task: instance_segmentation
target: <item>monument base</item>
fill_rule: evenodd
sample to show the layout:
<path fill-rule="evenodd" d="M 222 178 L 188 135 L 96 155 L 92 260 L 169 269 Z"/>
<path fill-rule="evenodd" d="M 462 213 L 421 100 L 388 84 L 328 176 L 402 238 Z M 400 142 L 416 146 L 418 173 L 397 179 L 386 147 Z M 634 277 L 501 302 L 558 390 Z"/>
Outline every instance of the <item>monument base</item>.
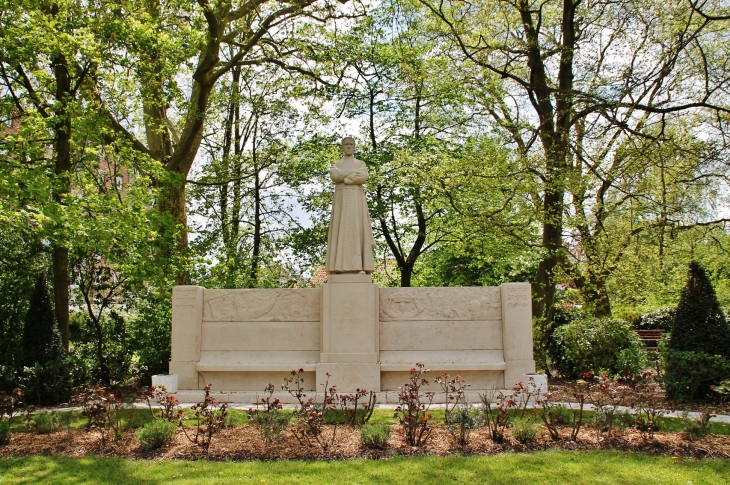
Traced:
<path fill-rule="evenodd" d="M 316 364 L 316 381 L 318 384 L 318 393 L 323 389 L 319 384 L 329 381 L 329 386 L 337 386 L 337 393 L 353 393 L 358 389 L 380 392 L 380 363 L 333 363 L 329 362 Z"/>

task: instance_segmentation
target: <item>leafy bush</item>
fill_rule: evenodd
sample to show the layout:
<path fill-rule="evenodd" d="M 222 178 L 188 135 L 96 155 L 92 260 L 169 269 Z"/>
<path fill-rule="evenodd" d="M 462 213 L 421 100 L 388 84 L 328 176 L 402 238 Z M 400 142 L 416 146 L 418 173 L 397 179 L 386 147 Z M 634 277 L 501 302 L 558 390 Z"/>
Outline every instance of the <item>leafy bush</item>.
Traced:
<path fill-rule="evenodd" d="M 557 350 L 553 364 L 563 377 L 576 378 L 587 372 L 598 374 L 605 372 L 615 374 L 623 370 L 638 374 L 644 366 L 644 355 L 640 352 L 641 342 L 638 336 L 627 322 L 618 319 L 585 317 L 559 327 L 553 334 L 553 340 Z"/>
<path fill-rule="evenodd" d="M 0 420 L 0 445 L 6 445 L 9 443 L 11 434 L 10 429 L 10 420 L 3 417 Z"/>
<path fill-rule="evenodd" d="M 71 358 L 75 368 L 74 382 L 76 386 L 101 384 L 108 386 L 114 383 L 126 383 L 137 379 L 140 369 L 139 365 L 134 362 L 134 349 L 132 348 L 129 324 L 123 316 L 113 310 L 94 321 L 87 314 L 75 313 L 70 316 L 70 331 L 73 345 L 70 350 Z M 103 335 L 101 345 L 98 340 L 100 334 Z"/>
<path fill-rule="evenodd" d="M 553 319 L 549 322 L 541 322 L 535 319 L 534 334 L 534 351 L 537 368 L 547 370 L 550 365 L 553 365 L 560 353 L 552 337 L 556 329 L 584 316 L 581 310 L 573 306 L 561 304 L 557 304 L 554 309 Z"/>
<path fill-rule="evenodd" d="M 689 417 L 689 411 L 684 411 L 682 418 L 682 428 L 686 438 L 692 441 L 698 438 L 706 436 L 710 433 L 711 426 L 710 425 L 710 418 L 712 417 L 709 412 L 702 412 L 698 418 L 694 419 Z"/>
<path fill-rule="evenodd" d="M 725 403 L 730 396 L 730 379 L 721 381 L 719 385 L 711 385 L 710 387 L 719 397 L 720 403 Z"/>
<path fill-rule="evenodd" d="M 671 331 L 676 315 L 677 307 L 669 306 L 649 311 L 641 315 L 634 325 L 636 329 L 645 330 L 651 330 L 662 329 L 667 331 Z"/>
<path fill-rule="evenodd" d="M 685 351 L 669 349 L 662 354 L 665 373 L 660 379 L 669 398 L 677 402 L 691 401 L 696 398 L 707 396 L 711 393 L 711 386 L 730 377 L 730 360 L 720 355 L 713 355 L 699 351 Z"/>
<path fill-rule="evenodd" d="M 32 420 L 34 428 L 38 434 L 47 434 L 55 431 L 58 429 L 59 425 L 57 413 L 53 411 L 51 412 L 43 412 L 35 415 Z"/>
<path fill-rule="evenodd" d="M 533 392 L 534 386 L 529 388 L 520 381 L 506 396 L 504 393 L 493 388 L 484 393 L 479 395 L 482 405 L 481 422 L 488 428 L 491 439 L 496 443 L 504 443 L 505 430 L 511 426 L 514 418 L 516 418 L 518 413 L 520 418 L 524 417 L 529 400 L 536 393 Z"/>
<path fill-rule="evenodd" d="M 217 401 L 210 393 L 213 384 L 207 384 L 204 389 L 204 398 L 203 402 L 198 402 L 190 408 L 194 413 L 194 418 L 196 421 L 195 432 L 188 434 L 185 426 L 181 426 L 185 436 L 189 441 L 201 447 L 207 453 L 212 442 L 212 438 L 223 428 L 223 424 L 228 413 L 228 405 Z M 182 420 L 182 416 L 180 416 L 180 423 Z"/>
<path fill-rule="evenodd" d="M 434 417 L 428 412 L 433 400 L 434 392 L 421 393 L 421 388 L 429 383 L 422 375 L 430 371 L 421 363 L 416 363 L 415 367 L 410 370 L 410 379 L 404 386 L 399 387 L 398 400 L 398 405 L 395 409 L 394 418 L 398 419 L 407 444 L 411 446 L 421 446 L 426 442 L 433 428 L 429 422 Z"/>
<path fill-rule="evenodd" d="M 151 386 L 147 391 L 144 396 L 152 415 L 154 419 L 164 419 L 170 422 L 177 422 L 183 413 L 182 409 L 179 405 L 179 401 L 173 396 L 168 394 L 166 388 L 163 386 Z M 160 407 L 157 414 L 152 406 L 153 399 Z"/>
<path fill-rule="evenodd" d="M 387 442 L 391 434 L 391 428 L 388 424 L 382 423 L 370 423 L 361 427 L 359 431 L 361 440 L 366 447 L 373 449 L 383 449 L 387 446 Z"/>
<path fill-rule="evenodd" d="M 299 402 L 299 407 L 294 411 L 295 429 L 294 435 L 300 444 L 310 446 L 317 445 L 325 452 L 335 444 L 337 428 L 339 423 L 336 419 L 333 424 L 330 439 L 324 437 L 323 429 L 325 422 L 324 416 L 329 412 L 336 410 L 337 395 L 335 386 L 329 387 L 328 380 L 323 384 L 324 392 L 323 402 L 319 406 L 312 397 L 307 399 L 303 386 L 304 379 L 300 375 L 304 372 L 302 368 L 291 371 L 291 377 L 285 378 L 283 388 Z M 327 380 L 331 376 L 327 372 Z"/>
<path fill-rule="evenodd" d="M 520 443 L 525 444 L 535 439 L 537 435 L 538 430 L 536 425 L 534 422 L 527 420 L 518 420 L 514 425 L 512 433 L 515 439 Z"/>
<path fill-rule="evenodd" d="M 151 289 L 146 296 L 140 299 L 137 308 L 137 314 L 129 320 L 130 348 L 138 359 L 139 363 L 141 381 L 146 385 L 150 383 L 152 375 L 161 374 L 166 374 L 168 370 L 171 352 L 171 321 L 172 315 L 171 294 Z"/>
<path fill-rule="evenodd" d="M 451 410 L 446 416 L 446 426 L 451 436 L 458 445 L 463 447 L 468 445 L 471 431 L 481 426 L 482 420 L 478 412 L 470 404 L 466 403 Z"/>
<path fill-rule="evenodd" d="M 171 441 L 174 436 L 177 426 L 175 423 L 161 419 L 157 419 L 146 424 L 134 434 L 144 450 L 156 449 Z"/>
<path fill-rule="evenodd" d="M 279 441 L 281 434 L 288 424 L 292 417 L 292 414 L 282 412 L 282 406 L 278 398 L 272 398 L 274 387 L 271 383 L 264 389 L 265 395 L 255 403 L 256 409 L 250 408 L 248 412 L 248 417 L 253 423 L 259 427 L 262 440 L 268 445 L 272 439 Z"/>

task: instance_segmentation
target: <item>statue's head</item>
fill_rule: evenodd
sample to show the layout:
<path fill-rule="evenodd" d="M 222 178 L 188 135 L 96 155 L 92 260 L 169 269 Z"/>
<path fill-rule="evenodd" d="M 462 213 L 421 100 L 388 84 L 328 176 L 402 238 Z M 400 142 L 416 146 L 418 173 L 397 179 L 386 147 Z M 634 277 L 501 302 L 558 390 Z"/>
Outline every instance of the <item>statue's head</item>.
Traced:
<path fill-rule="evenodd" d="M 344 137 L 341 142 L 344 155 L 349 156 L 353 155 L 355 150 L 355 142 L 354 138 L 350 137 Z"/>

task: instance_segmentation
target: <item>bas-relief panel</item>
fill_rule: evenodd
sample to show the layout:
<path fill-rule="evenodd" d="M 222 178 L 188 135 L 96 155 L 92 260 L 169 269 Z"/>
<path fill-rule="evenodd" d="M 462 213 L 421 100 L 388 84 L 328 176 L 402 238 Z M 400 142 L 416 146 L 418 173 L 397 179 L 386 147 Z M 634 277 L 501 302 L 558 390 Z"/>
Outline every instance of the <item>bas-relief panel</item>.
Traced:
<path fill-rule="evenodd" d="M 463 320 L 467 321 L 484 320 L 501 320 L 500 287 L 459 287 L 457 288 L 380 288 L 380 321 L 437 320 Z"/>
<path fill-rule="evenodd" d="M 320 315 L 320 289 L 245 289 L 241 290 L 205 290 L 203 321 L 237 322 L 256 321 L 291 321 L 295 322 L 314 321 L 319 321 Z"/>

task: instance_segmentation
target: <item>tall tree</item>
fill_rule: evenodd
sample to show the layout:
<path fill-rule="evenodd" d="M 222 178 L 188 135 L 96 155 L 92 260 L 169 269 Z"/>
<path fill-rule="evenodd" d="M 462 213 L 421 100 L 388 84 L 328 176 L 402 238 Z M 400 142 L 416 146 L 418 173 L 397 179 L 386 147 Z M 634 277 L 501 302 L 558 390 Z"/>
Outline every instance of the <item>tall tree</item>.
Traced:
<path fill-rule="evenodd" d="M 127 40 L 134 57 L 133 64 L 137 72 L 137 82 L 142 94 L 142 106 L 146 139 L 146 145 L 119 121 L 111 109 L 107 110 L 109 123 L 118 135 L 130 140 L 135 149 L 157 160 L 173 178 L 164 184 L 166 195 L 160 202 L 160 208 L 176 219 L 183 227 L 187 227 L 186 191 L 187 179 L 203 139 L 206 118 L 216 83 L 234 68 L 268 63 L 317 76 L 303 61 L 295 58 L 315 40 L 310 22 L 326 22 L 335 12 L 335 6 L 327 1 L 309 0 L 293 3 L 274 0 L 252 0 L 237 2 L 198 0 L 196 5 L 180 1 L 142 0 L 125 4 L 121 9 L 123 14 L 136 16 L 140 21 Z M 188 234 L 184 231 L 178 234 L 178 249 L 184 253 L 188 247 Z M 176 284 L 185 284 L 190 280 L 187 271 L 177 275 Z M 112 99 L 100 92 L 99 98 L 106 105 L 112 105 Z M 160 34 L 173 27 L 180 37 Z M 179 69 L 180 61 L 192 64 L 188 70 Z M 173 119 L 174 107 L 179 113 L 179 120 Z M 181 86 L 189 86 L 189 92 L 183 94 Z M 297 26 L 296 21 L 302 18 L 309 19 Z M 116 104 L 120 112 L 128 110 Z M 182 98 L 184 102 L 174 106 Z"/>
<path fill-rule="evenodd" d="M 571 173 L 583 163 L 586 151 L 599 152 L 601 148 L 587 142 L 595 138 L 596 132 L 641 135 L 648 126 L 662 126 L 673 117 L 683 114 L 702 117 L 721 131 L 725 128 L 723 119 L 730 111 L 726 96 L 728 72 L 716 52 L 727 50 L 725 19 L 699 15 L 688 3 L 668 4 L 622 1 L 609 4 L 582 0 L 536 2 L 521 0 L 506 2 L 487 1 L 478 3 L 420 1 L 443 26 L 464 60 L 480 70 L 482 75 L 474 80 L 487 93 L 485 106 L 499 126 L 512 136 L 514 144 L 533 164 L 529 167 L 540 187 L 536 192 L 542 229 L 541 243 L 544 253 L 533 284 L 533 315 L 548 321 L 552 318 L 557 266 L 565 260 L 564 233 L 565 196 Z M 579 130 L 585 130 L 586 136 L 574 136 Z"/>

